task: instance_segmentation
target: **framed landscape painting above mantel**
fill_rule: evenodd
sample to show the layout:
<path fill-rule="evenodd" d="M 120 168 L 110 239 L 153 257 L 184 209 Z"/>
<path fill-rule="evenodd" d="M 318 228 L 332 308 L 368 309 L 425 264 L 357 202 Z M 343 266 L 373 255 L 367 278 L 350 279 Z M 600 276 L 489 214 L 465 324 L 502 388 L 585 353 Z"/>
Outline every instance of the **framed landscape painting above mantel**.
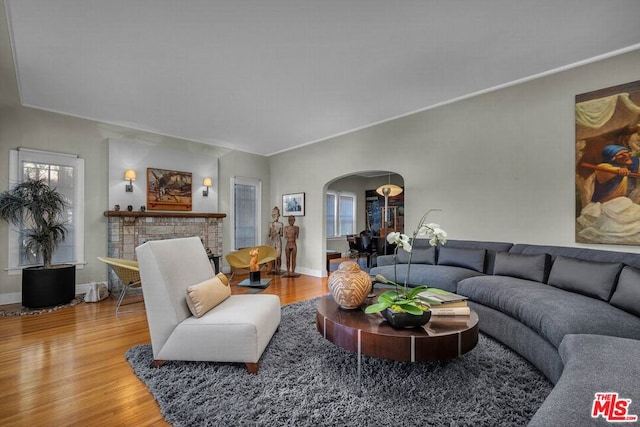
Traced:
<path fill-rule="evenodd" d="M 152 210 L 185 211 L 192 211 L 192 173 L 153 168 L 147 168 L 147 209 Z"/>
<path fill-rule="evenodd" d="M 575 100 L 576 152 L 576 243 L 591 243 L 640 245 L 640 81 L 633 82 L 578 95 Z"/>

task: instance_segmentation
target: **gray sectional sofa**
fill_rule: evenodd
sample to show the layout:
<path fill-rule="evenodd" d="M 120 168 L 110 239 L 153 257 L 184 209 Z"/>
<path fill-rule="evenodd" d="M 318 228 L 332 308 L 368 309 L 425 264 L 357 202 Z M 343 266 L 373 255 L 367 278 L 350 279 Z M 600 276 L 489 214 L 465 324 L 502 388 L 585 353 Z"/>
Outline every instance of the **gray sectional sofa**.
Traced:
<path fill-rule="evenodd" d="M 425 241 L 417 240 L 414 245 L 408 281 L 410 285 L 425 284 L 469 296 L 469 304 L 480 316 L 480 330 L 502 342 L 527 359 L 556 385 L 552 392 L 531 421 L 530 426 L 608 424 L 603 417 L 591 418 L 591 411 L 596 392 L 617 392 L 621 398 L 632 399 L 629 414 L 640 415 L 640 254 L 579 248 L 473 241 L 451 240 L 444 246 L 433 248 Z M 396 263 L 393 255 L 379 256 L 377 264 L 370 272 L 403 283 L 407 275 L 408 254 L 400 249 Z"/>

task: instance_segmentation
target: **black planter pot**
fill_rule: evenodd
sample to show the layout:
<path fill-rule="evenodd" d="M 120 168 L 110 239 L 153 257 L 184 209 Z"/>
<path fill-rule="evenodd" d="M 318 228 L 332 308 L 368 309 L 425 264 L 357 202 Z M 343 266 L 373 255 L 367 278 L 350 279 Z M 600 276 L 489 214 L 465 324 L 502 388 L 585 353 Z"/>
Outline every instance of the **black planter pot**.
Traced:
<path fill-rule="evenodd" d="M 66 265 L 56 265 L 48 269 L 41 267 L 33 267 L 27 268 L 22 271 L 22 306 L 30 308 L 37 308 L 54 306 L 69 303 L 75 296 L 75 277 L 76 269 L 74 265 Z"/>
<path fill-rule="evenodd" d="M 431 311 L 426 311 L 421 314 L 423 315 L 415 315 L 404 312 L 396 312 L 390 309 L 386 309 L 382 311 L 382 315 L 393 328 L 398 329 L 421 327 L 429 321 L 431 316 Z"/>

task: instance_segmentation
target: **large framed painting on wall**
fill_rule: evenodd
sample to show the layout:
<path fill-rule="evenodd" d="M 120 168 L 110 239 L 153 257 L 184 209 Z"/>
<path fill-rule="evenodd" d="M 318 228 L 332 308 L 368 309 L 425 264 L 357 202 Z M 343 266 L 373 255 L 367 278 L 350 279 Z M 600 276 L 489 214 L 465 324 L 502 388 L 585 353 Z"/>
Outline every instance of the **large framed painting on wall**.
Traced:
<path fill-rule="evenodd" d="M 578 95 L 575 100 L 576 140 L 576 242 L 589 243 L 640 245 L 640 81 L 637 81 Z"/>
<path fill-rule="evenodd" d="M 192 211 L 192 174 L 189 172 L 183 172 L 153 168 L 147 168 L 147 208 L 151 210 Z"/>

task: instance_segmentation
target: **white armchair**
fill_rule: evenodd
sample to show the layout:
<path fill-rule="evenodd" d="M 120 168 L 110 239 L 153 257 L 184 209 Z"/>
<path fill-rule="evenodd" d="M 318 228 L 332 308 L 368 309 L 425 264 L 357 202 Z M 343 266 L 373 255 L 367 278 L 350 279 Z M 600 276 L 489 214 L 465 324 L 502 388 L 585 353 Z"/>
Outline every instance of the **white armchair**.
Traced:
<path fill-rule="evenodd" d="M 274 295 L 232 295 L 199 317 L 193 316 L 187 303 L 187 287 L 213 279 L 215 275 L 203 245 L 198 237 L 145 242 L 136 248 L 154 359 L 153 366 L 158 367 L 168 360 L 231 362 L 245 363 L 249 372 L 254 373 L 258 372 L 258 361 L 281 321 L 280 299 Z"/>

